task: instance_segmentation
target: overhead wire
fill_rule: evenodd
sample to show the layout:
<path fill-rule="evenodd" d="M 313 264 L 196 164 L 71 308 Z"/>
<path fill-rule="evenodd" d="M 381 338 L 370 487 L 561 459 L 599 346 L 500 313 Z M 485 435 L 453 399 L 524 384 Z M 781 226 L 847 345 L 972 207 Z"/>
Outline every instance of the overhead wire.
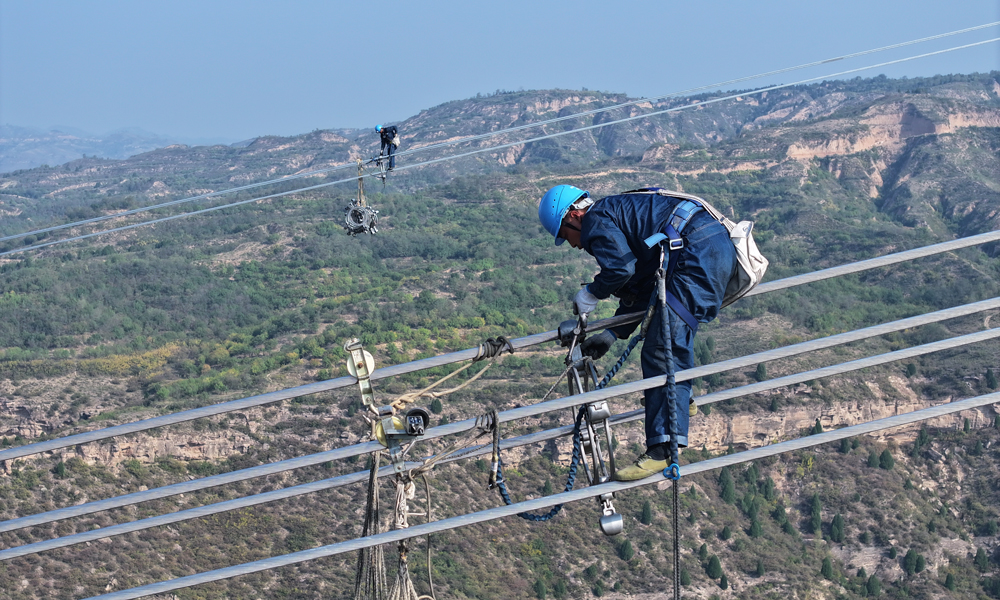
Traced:
<path fill-rule="evenodd" d="M 13 459 L 66 447 L 192 420 L 353 385 L 354 377 L 342 377 L 232 401 L 225 402 L 144 420 L 54 439 L 0 451 L 0 461 Z M 843 275 L 895 264 L 905 261 L 990 242 L 1000 240 L 1000 230 L 977 235 L 846 264 L 761 284 L 747 296 L 775 291 Z M 480 350 L 476 348 L 377 369 L 372 377 L 376 380 L 475 358 Z M 557 332 L 550 331 L 512 340 L 513 347 L 517 350 L 556 339 Z M 593 329 L 611 327 L 607 321 L 592 324 Z"/>
<path fill-rule="evenodd" d="M 0 532 L 5 532 L 191 492 L 369 453 L 382 449 L 381 444 L 374 441 L 261 465 L 227 473 L 219 474 L 71 506 L 0 522 Z M 925 314 L 875 326 L 817 339 L 681 371 L 676 374 L 676 382 L 684 381 L 841 345 L 940 321 L 1000 308 L 1000 297 Z M 663 386 L 667 376 L 658 376 L 503 411 L 499 416 L 500 422 L 510 422 L 580 405 L 587 404 Z M 468 419 L 428 429 L 424 435 L 424 440 L 463 433 L 476 427 L 476 419 Z"/>
<path fill-rule="evenodd" d="M 193 409 L 31 444 L 0 450 L 0 462 L 44 452 L 221 414 L 355 385 L 357 380 L 352 375 Z M 801 347 L 816 348 L 845 343 L 833 340 L 849 339 L 853 341 L 907 328 L 962 316 L 1000 306 L 1000 299 L 995 298 L 911 317 L 893 322 L 784 347 L 791 355 L 812 350 L 797 350 Z M 476 348 L 377 369 L 371 375 L 372 381 L 475 358 L 480 349 Z M 511 340 L 512 348 L 519 349 L 557 339 L 556 330 Z M 637 321 L 642 315 L 636 314 L 609 319 L 591 324 L 593 330 L 612 326 L 609 322 L 624 323 Z M 724 363 L 716 363 L 710 367 L 717 368 Z M 774 353 L 785 349 L 768 351 Z M 706 367 L 695 367 L 694 371 Z"/>
<path fill-rule="evenodd" d="M 432 534 L 512 516 L 522 512 L 543 510 L 558 504 L 565 504 L 593 498 L 596 494 L 615 493 L 666 481 L 661 477 L 653 476 L 641 480 L 629 482 L 611 482 L 516 503 L 412 526 L 404 530 L 397 530 L 223 568 L 92 597 L 87 600 L 131 600 L 281 567 L 289 566 L 317 559 L 341 554 L 379 545 Z M 979 396 L 825 432 L 681 466 L 681 475 L 691 475 L 817 446 L 860 435 L 907 425 L 1000 402 L 1000 392 Z"/>
<path fill-rule="evenodd" d="M 671 113 L 743 97 L 762 94 L 798 85 L 855 73 L 997 42 L 1000 37 L 977 42 L 857 68 L 826 75 L 804 79 L 792 83 L 775 85 L 750 91 L 727 95 L 685 105 L 646 113 L 522 140 L 473 150 L 412 164 L 397 166 L 393 172 L 402 171 L 500 150 L 633 121 Z M 344 183 L 356 181 L 358 176 L 343 179 L 230 203 L 104 230 L 0 252 L 0 257 L 34 250 L 103 235 L 207 213 L 270 199 L 288 196 Z M 364 175 L 361 177 L 375 177 L 375 175 Z"/>
<path fill-rule="evenodd" d="M 0 550 L 1 561 L 114 536 L 146 530 L 157 527 L 316 492 L 364 482 L 369 475 L 368 470 L 256 494 L 138 520 L 90 530 L 47 540 Z M 701 406 L 846 373 L 1000 338 L 1000 327 L 988 330 L 965 335 L 865 358 L 703 395 L 695 398 L 697 406 Z M 574 426 L 568 426 L 502 440 L 500 444 L 504 450 L 542 442 L 573 434 Z M 490 444 L 484 444 L 444 459 L 439 462 L 446 463 L 487 454 L 492 450 Z M 609 422 L 612 426 L 645 418 L 645 410 L 639 409 L 611 416 Z M 379 478 L 396 474 L 390 465 L 379 471 Z M 404 468 L 408 470 L 422 466 L 420 462 L 408 462 Z"/>
<path fill-rule="evenodd" d="M 848 54 L 715 83 L 652 97 L 636 99 L 631 101 L 531 123 L 414 148 L 394 153 L 399 157 L 480 140 L 569 120 L 576 119 L 649 102 L 657 102 L 668 98 L 677 97 L 780 74 L 881 52 L 980 30 L 1000 25 L 1000 20 L 976 26 Z M 0 243 L 7 241 L 108 220 L 233 193 L 325 174 L 355 166 L 355 161 L 343 164 L 294 174 L 270 180 L 207 193 L 107 215 L 0 237 Z"/>

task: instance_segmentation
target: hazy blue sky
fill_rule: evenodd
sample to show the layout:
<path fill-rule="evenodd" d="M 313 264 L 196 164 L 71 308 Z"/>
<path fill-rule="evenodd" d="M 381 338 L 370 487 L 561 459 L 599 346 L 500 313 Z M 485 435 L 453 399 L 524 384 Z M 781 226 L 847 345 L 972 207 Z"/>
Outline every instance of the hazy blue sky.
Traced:
<path fill-rule="evenodd" d="M 319 128 L 372 126 L 378 122 L 400 120 L 440 103 L 501 89 L 585 88 L 651 96 L 1000 20 L 999 0 L 841 0 L 833 3 L 808 0 L 671 2 L 667 0 L 624 2 L 516 0 L 481 2 L 438 0 L 399 2 L 150 0 L 144 1 L 0 0 L 0 123 L 40 127 L 64 125 L 99 133 L 130 126 L 185 139 L 239 140 L 265 134 L 296 134 Z M 912 76 L 1000 69 L 1000 43 L 875 71 L 864 75 Z M 790 81 L 999 36 L 1000 26 L 978 32 L 750 83 L 745 88 Z"/>

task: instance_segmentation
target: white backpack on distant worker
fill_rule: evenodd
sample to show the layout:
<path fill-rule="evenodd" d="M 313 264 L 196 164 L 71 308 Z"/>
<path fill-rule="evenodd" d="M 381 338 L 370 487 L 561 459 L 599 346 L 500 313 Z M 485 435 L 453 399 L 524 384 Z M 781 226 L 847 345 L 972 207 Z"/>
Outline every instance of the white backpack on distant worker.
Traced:
<path fill-rule="evenodd" d="M 735 247 L 739 267 L 727 287 L 721 307 L 725 307 L 744 296 L 760 283 L 767 269 L 769 262 L 759 250 L 752 236 L 753 222 L 747 221 L 733 222 L 712 205 L 699 197 L 679 192 L 660 189 L 655 189 L 655 193 L 666 197 L 681 198 L 700 204 L 702 208 L 725 226 Z"/>

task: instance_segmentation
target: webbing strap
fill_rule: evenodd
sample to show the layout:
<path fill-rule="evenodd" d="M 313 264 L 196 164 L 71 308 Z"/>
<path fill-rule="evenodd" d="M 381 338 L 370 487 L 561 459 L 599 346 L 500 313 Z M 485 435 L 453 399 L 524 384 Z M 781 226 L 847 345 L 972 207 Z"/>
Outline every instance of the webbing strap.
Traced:
<path fill-rule="evenodd" d="M 694 316 L 673 293 L 666 289 L 666 303 L 688 326 L 693 332 L 697 332 L 699 322 Z M 669 251 L 665 275 L 665 283 L 670 281 L 673 275 L 674 270 L 679 257 L 679 252 L 675 251 Z M 668 318 L 668 315 L 664 314 L 662 318 Z"/>
<path fill-rule="evenodd" d="M 669 217 L 663 232 L 655 234 L 644 240 L 649 249 L 658 244 L 665 245 L 668 252 L 668 258 L 665 278 L 668 283 L 673 274 L 678 258 L 678 251 L 684 247 L 684 241 L 681 234 L 694 215 L 703 209 L 700 203 L 683 198 L 674 208 Z M 699 322 L 675 295 L 667 290 L 666 295 L 666 303 L 693 331 L 697 331 Z"/>

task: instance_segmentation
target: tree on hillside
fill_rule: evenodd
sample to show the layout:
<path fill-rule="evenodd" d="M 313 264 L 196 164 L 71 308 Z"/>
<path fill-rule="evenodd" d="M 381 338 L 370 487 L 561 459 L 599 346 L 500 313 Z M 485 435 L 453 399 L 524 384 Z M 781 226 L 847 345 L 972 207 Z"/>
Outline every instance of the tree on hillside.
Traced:
<path fill-rule="evenodd" d="M 882 585 L 876 574 L 872 574 L 865 585 L 868 596 L 873 597 L 878 597 L 881 593 Z"/>
<path fill-rule="evenodd" d="M 834 576 L 833 568 L 832 563 L 829 557 L 824 557 L 821 568 L 821 575 L 828 580 L 832 580 Z"/>
<path fill-rule="evenodd" d="M 766 367 L 764 363 L 759 363 L 756 368 L 754 376 L 755 376 L 756 381 L 761 382 L 767 380 L 767 371 Z"/>
<path fill-rule="evenodd" d="M 837 543 L 842 543 L 844 539 L 844 526 L 843 517 L 838 512 L 835 516 L 831 524 L 831 531 L 830 536 L 831 540 Z"/>
<path fill-rule="evenodd" d="M 651 524 L 653 519 L 653 515 L 651 503 L 648 499 L 643 504 L 641 510 L 641 514 L 639 519 L 642 524 L 647 525 Z"/>
<path fill-rule="evenodd" d="M 724 502 L 731 504 L 735 502 L 735 485 L 729 470 L 728 468 L 723 468 L 719 480 L 721 488 L 721 497 Z"/>
<path fill-rule="evenodd" d="M 887 447 L 881 454 L 879 458 L 879 467 L 885 470 L 892 470 L 894 466 L 894 459 L 890 451 Z"/>
<path fill-rule="evenodd" d="M 978 549 L 974 559 L 974 563 L 979 571 L 984 572 L 988 569 L 988 560 L 987 555 L 983 547 L 978 548 Z"/>
<path fill-rule="evenodd" d="M 721 563 L 716 555 L 712 555 L 709 559 L 708 565 L 706 569 L 706 573 L 710 578 L 714 579 L 718 579 L 722 574 Z"/>
<path fill-rule="evenodd" d="M 619 549 L 619 555 L 622 560 L 627 562 L 631 560 L 635 555 L 633 547 L 630 540 L 626 539 Z"/>
<path fill-rule="evenodd" d="M 810 533 L 817 535 L 821 535 L 822 531 L 822 505 L 818 494 L 814 494 L 811 500 L 811 504 Z"/>

